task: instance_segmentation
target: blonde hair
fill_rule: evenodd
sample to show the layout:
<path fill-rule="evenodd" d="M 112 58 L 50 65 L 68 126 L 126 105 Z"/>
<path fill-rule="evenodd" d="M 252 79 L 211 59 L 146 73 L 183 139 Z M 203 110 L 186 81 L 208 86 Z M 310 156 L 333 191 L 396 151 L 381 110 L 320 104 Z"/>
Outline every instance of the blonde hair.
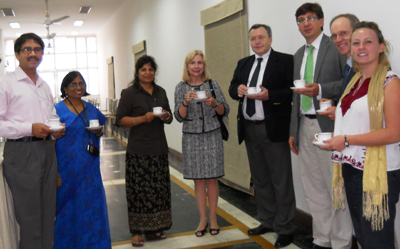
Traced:
<path fill-rule="evenodd" d="M 207 70 L 207 65 L 205 57 L 202 51 L 197 49 L 190 51 L 187 55 L 184 62 L 183 73 L 182 80 L 188 82 L 192 79 L 191 78 L 188 71 L 188 65 L 193 59 L 196 55 L 200 55 L 202 57 L 204 66 L 204 70 L 202 74 L 202 80 L 205 81 L 209 79 L 210 79 L 210 75 L 208 69 Z"/>

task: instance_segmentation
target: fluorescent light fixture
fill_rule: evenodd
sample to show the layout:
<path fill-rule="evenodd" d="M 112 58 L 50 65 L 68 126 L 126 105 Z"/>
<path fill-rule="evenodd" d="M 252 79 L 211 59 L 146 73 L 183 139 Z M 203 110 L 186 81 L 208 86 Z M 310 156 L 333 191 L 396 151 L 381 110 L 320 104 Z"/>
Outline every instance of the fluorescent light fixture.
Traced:
<path fill-rule="evenodd" d="M 8 24 L 12 27 L 10 28 L 16 29 L 20 28 L 20 24 L 17 22 L 11 22 Z"/>
<path fill-rule="evenodd" d="M 5 17 L 10 16 L 15 16 L 15 14 L 12 8 L 1 8 L 1 10 L 3 14 Z"/>
<path fill-rule="evenodd" d="M 84 14 L 88 14 L 90 12 L 91 8 L 91 6 L 81 6 L 79 12 L 79 13 Z"/>
<path fill-rule="evenodd" d="M 77 20 L 74 22 L 74 26 L 82 26 L 83 24 L 83 20 Z"/>
<path fill-rule="evenodd" d="M 71 35 L 75 36 L 79 34 L 79 31 L 73 31 L 72 30 Z"/>

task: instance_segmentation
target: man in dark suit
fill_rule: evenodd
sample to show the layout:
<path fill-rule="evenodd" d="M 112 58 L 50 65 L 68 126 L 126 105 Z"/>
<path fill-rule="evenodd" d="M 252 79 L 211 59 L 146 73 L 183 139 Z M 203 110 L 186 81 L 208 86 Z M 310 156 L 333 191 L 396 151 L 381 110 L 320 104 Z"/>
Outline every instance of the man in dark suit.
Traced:
<path fill-rule="evenodd" d="M 346 66 L 344 70 L 343 80 L 341 90 L 339 97 L 342 95 L 347 85 L 355 73 L 352 66 L 351 47 L 351 42 L 352 30 L 355 24 L 356 24 L 360 21 L 355 15 L 347 13 L 338 15 L 333 18 L 330 23 L 331 31 L 331 38 L 333 42 L 341 54 L 347 56 L 347 62 Z M 333 120 L 335 119 L 336 106 L 332 106 L 325 111 L 318 114 L 321 115 L 326 116 Z M 329 99 L 323 99 L 320 101 L 326 101 Z M 334 99 L 335 103 L 340 99 Z"/>
<path fill-rule="evenodd" d="M 339 249 L 351 248 L 352 234 L 352 226 L 348 208 L 334 212 L 331 201 L 333 168 L 331 160 L 331 152 L 319 150 L 312 142 L 316 133 L 327 132 L 333 132 L 334 122 L 325 116 L 315 115 L 319 107 L 319 100 L 322 98 L 335 99 L 339 96 L 342 83 L 342 77 L 346 62 L 346 57 L 342 56 L 329 38 L 322 33 L 324 21 L 324 17 L 321 5 L 314 3 L 305 3 L 296 10 L 296 19 L 299 30 L 307 42 L 294 54 L 294 79 L 304 79 L 307 83 L 304 89 L 294 90 L 289 143 L 291 150 L 298 155 L 299 167 L 305 196 L 313 221 L 314 248 L 332 248 Z"/>
<path fill-rule="evenodd" d="M 239 101 L 238 118 L 238 131 L 239 145 L 244 139 L 246 146 L 252 178 L 256 193 L 258 217 L 261 223 L 259 227 L 247 230 L 249 235 L 259 235 L 268 232 L 276 232 L 278 236 L 274 247 L 284 247 L 290 244 L 293 240 L 294 227 L 292 223 L 295 213 L 295 201 L 292 176 L 290 150 L 287 142 L 289 131 L 292 93 L 291 89 L 293 76 L 293 56 L 277 52 L 271 48 L 272 36 L 270 27 L 262 24 L 257 24 L 250 27 L 249 36 L 252 49 L 256 54 L 239 60 L 229 88 L 229 93 L 232 98 Z M 249 94 L 248 87 L 255 87 L 257 93 Z"/>

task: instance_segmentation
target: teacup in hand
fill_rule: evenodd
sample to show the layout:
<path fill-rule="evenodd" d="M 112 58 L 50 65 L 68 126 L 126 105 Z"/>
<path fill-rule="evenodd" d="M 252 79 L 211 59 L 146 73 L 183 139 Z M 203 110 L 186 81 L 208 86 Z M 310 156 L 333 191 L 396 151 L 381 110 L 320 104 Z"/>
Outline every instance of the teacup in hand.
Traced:
<path fill-rule="evenodd" d="M 94 119 L 90 120 L 90 127 L 96 127 L 101 126 L 99 124 L 99 120 L 97 119 Z"/>
<path fill-rule="evenodd" d="M 197 98 L 200 99 L 205 99 L 206 97 L 206 92 L 204 91 L 199 91 L 195 92 L 197 93 Z"/>
<path fill-rule="evenodd" d="M 257 87 L 248 87 L 247 93 L 250 94 L 256 94 L 257 92 Z"/>
<path fill-rule="evenodd" d="M 315 134 L 315 138 L 319 141 L 318 142 L 322 143 L 323 141 L 328 140 L 332 138 L 332 133 L 328 132 L 324 133 L 319 133 Z"/>
<path fill-rule="evenodd" d="M 59 118 L 56 118 L 52 119 L 48 119 L 47 121 L 47 125 L 51 127 L 52 128 L 59 128 L 60 126 L 60 120 Z"/>
<path fill-rule="evenodd" d="M 153 107 L 153 113 L 158 115 L 161 114 L 162 114 L 162 107 Z"/>
<path fill-rule="evenodd" d="M 295 87 L 298 88 L 304 88 L 306 83 L 305 80 L 295 80 L 294 83 Z"/>
<path fill-rule="evenodd" d="M 321 102 L 320 105 L 320 110 L 323 111 L 324 111 L 328 108 L 332 106 L 332 105 L 331 101 L 323 101 L 325 102 Z"/>

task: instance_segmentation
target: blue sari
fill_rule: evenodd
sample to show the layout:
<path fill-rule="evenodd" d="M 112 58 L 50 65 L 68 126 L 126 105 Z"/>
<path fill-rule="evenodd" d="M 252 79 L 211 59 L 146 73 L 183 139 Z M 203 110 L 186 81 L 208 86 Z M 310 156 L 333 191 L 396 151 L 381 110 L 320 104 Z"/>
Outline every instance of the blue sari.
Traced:
<path fill-rule="evenodd" d="M 58 189 L 57 196 L 57 205 L 56 220 L 54 242 L 54 248 L 111 248 L 111 244 L 107 210 L 105 193 L 100 172 L 100 160 L 86 151 L 87 146 L 90 142 L 87 130 L 85 129 L 85 125 L 81 118 L 69 109 L 64 102 L 60 102 L 55 107 L 61 122 L 66 124 L 66 132 L 64 136 L 56 141 L 56 150 L 58 161 L 58 168 L 62 181 L 62 186 Z M 98 118 L 100 125 L 104 125 L 106 118 L 99 110 L 90 103 L 84 102 L 86 106 L 86 110 L 89 120 Z M 89 132 L 92 142 L 99 149 L 99 140 L 94 133 Z M 87 124 L 85 112 L 83 111 L 79 114 Z"/>

